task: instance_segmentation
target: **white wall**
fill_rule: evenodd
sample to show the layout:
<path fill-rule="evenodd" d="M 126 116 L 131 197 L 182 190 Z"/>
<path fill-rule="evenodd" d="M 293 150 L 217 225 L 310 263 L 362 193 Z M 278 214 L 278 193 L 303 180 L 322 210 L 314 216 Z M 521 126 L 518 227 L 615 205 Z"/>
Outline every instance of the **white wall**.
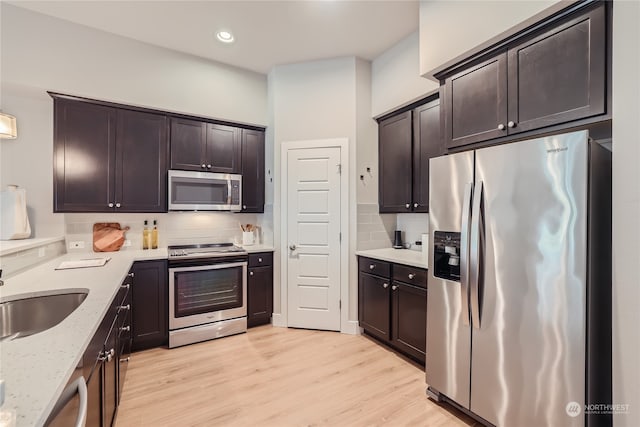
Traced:
<path fill-rule="evenodd" d="M 640 74 L 640 3 L 636 1 L 616 1 L 613 6 L 613 230 L 613 266 L 614 270 L 613 301 L 613 403 L 630 405 L 628 413 L 617 415 L 614 419 L 615 427 L 635 427 L 640 425 L 640 336 L 638 303 L 640 299 L 640 289 L 638 277 L 638 266 L 640 262 L 640 160 L 640 84 L 638 78 Z"/>
<path fill-rule="evenodd" d="M 419 62 L 420 54 L 420 45 L 418 32 L 416 31 L 376 58 L 372 63 L 372 95 L 371 116 L 375 117 L 416 100 L 428 93 L 438 88 L 438 84 L 434 82 L 421 77 Z"/>
<path fill-rule="evenodd" d="M 367 94 L 362 92 L 362 87 L 356 83 L 358 79 L 367 80 L 366 64 L 355 58 L 349 57 L 296 64 L 276 66 L 269 74 L 270 107 L 269 105 L 270 124 L 273 128 L 274 163 L 275 181 L 280 183 L 280 169 L 281 165 L 280 152 L 282 142 L 345 137 L 349 139 L 349 187 L 350 213 L 352 228 L 349 238 L 349 259 L 355 260 L 355 217 L 357 196 L 356 177 L 356 148 L 360 140 L 358 134 L 359 129 L 357 117 L 361 117 L 362 113 L 358 113 L 358 106 L 367 104 Z M 275 320 L 281 314 L 282 308 L 280 303 L 282 278 L 280 268 L 280 257 L 287 255 L 279 250 L 285 242 L 280 241 L 281 198 L 279 184 L 273 188 L 274 224 L 274 238 L 276 251 L 274 276 L 274 306 Z M 355 262 L 349 262 L 350 280 L 348 316 L 351 321 L 357 319 L 357 286 Z M 365 120 L 360 120 L 360 127 L 363 143 L 370 143 L 372 130 Z"/>
<path fill-rule="evenodd" d="M 421 0 L 420 5 L 420 27 L 419 74 L 423 75 L 433 69 L 514 26 L 557 2 L 557 0 L 511 1 L 460 0 L 456 1 L 442 0 Z"/>
<path fill-rule="evenodd" d="M 156 47 L 33 12 L 1 2 L 1 110 L 16 116 L 18 121 L 18 140 L 0 142 L 0 187 L 12 183 L 26 187 L 29 207 L 32 212 L 32 221 L 37 237 L 64 234 L 64 216 L 52 214 L 52 171 L 53 105 L 47 90 L 135 105 L 200 115 L 232 121 L 262 125 L 267 124 L 267 87 L 266 76 L 165 49 Z"/>

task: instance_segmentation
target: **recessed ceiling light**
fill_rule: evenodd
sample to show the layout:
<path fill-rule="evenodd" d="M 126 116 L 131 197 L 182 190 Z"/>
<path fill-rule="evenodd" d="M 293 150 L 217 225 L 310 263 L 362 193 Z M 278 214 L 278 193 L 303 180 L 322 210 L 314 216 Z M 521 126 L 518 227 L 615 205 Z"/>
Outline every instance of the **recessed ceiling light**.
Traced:
<path fill-rule="evenodd" d="M 217 32 L 216 36 L 219 41 L 226 43 L 231 43 L 234 41 L 234 37 L 232 33 L 228 31 L 224 30 L 222 30 Z"/>

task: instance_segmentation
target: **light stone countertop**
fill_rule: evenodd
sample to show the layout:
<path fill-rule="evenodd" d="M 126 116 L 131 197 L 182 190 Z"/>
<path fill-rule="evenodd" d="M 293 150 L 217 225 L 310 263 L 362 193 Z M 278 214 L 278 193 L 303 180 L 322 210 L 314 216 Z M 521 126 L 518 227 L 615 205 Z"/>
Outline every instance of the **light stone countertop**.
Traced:
<path fill-rule="evenodd" d="M 274 252 L 275 248 L 273 246 L 269 245 L 260 244 L 257 244 L 253 245 L 245 245 L 247 246 L 239 245 L 242 246 L 248 253 L 267 252 Z"/>
<path fill-rule="evenodd" d="M 30 238 L 26 239 L 14 240 L 0 241 L 0 256 L 4 256 L 10 254 L 40 246 L 43 246 L 53 242 L 62 241 L 66 240 L 64 236 L 56 236 L 58 237 L 38 238 Z"/>
<path fill-rule="evenodd" d="M 43 424 L 76 367 L 134 261 L 167 259 L 167 249 L 154 250 L 132 250 L 104 253 L 72 253 L 56 258 L 8 279 L 0 290 L 0 296 L 3 301 L 26 297 L 68 292 L 75 290 L 88 290 L 88 295 L 84 302 L 61 323 L 41 333 L 0 344 L 0 378 L 5 380 L 5 402 L 0 409 L 4 412 L 10 410 L 15 412 L 17 426 L 39 426 Z M 111 256 L 111 261 L 102 267 L 61 270 L 54 270 L 62 261 Z"/>
<path fill-rule="evenodd" d="M 382 248 L 384 249 L 377 249 L 356 251 L 356 255 L 363 256 L 380 260 L 401 264 L 427 269 L 428 267 L 427 261 L 421 251 L 416 251 L 405 249 Z"/>

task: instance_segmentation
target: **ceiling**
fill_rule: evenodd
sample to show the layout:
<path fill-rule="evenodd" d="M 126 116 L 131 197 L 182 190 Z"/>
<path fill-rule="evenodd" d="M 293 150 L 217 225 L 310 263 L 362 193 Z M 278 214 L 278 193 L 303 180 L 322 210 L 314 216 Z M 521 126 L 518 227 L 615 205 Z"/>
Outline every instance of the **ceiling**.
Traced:
<path fill-rule="evenodd" d="M 370 61 L 419 28 L 419 1 L 378 0 L 343 1 L 339 0 L 259 1 L 231 1 L 15 1 L 10 4 L 144 42 L 221 62 L 265 74 L 275 65 L 301 62 L 345 56 L 356 56 Z M 215 34 L 220 28 L 233 32 L 236 42 L 227 45 L 216 41 Z"/>

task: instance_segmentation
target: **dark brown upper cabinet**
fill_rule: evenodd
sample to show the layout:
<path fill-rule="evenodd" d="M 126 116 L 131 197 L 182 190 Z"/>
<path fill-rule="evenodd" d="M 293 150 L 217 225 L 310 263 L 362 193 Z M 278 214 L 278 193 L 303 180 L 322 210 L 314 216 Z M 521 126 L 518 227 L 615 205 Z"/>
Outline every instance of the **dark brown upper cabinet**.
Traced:
<path fill-rule="evenodd" d="M 379 121 L 379 212 L 384 213 L 428 212 L 429 188 L 429 159 L 444 154 L 444 151 L 440 136 L 440 113 L 439 100 L 436 99 L 416 107 L 412 110 L 405 111 Z"/>
<path fill-rule="evenodd" d="M 202 122 L 194 120 L 179 118 L 171 118 L 171 169 L 201 171 L 225 173 L 241 173 L 241 151 L 240 128 L 224 125 Z"/>
<path fill-rule="evenodd" d="M 246 129 L 242 129 L 241 139 L 242 165 L 242 212 L 260 213 L 264 212 L 265 192 L 265 136 L 264 131 L 259 131 Z"/>
<path fill-rule="evenodd" d="M 166 120 L 165 115 L 120 109 L 78 100 L 54 97 L 54 212 L 166 212 L 166 161 L 168 153 L 168 144 Z"/>
<path fill-rule="evenodd" d="M 550 23 L 540 23 L 531 31 L 512 40 L 503 41 L 500 48 L 477 58 L 467 58 L 464 63 L 474 64 L 463 68 L 456 66 L 437 75 L 443 85 L 444 137 L 446 145 L 449 149 L 527 132 L 533 135 L 544 132 L 550 127 L 605 114 L 607 109 L 607 35 L 606 2 L 597 2 L 592 5 L 566 15 Z"/>

